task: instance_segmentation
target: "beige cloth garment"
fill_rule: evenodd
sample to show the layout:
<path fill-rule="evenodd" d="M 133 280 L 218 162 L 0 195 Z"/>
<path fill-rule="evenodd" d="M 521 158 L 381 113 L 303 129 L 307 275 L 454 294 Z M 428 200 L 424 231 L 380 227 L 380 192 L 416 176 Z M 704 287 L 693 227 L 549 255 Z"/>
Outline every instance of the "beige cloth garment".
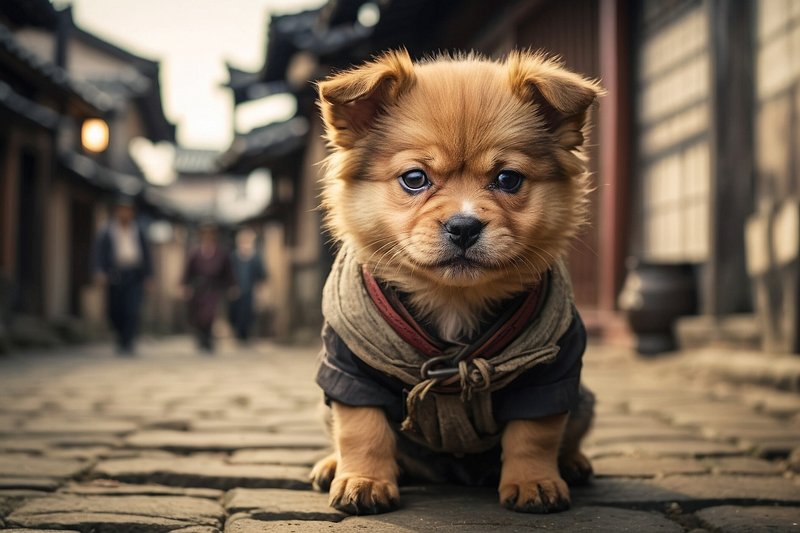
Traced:
<path fill-rule="evenodd" d="M 119 224 L 113 223 L 111 229 L 111 239 L 117 267 L 122 269 L 135 267 L 139 265 L 141 261 L 141 245 L 140 243 L 138 229 L 135 223 L 129 223 L 125 228 Z"/>
<path fill-rule="evenodd" d="M 324 317 L 353 353 L 373 368 L 400 380 L 408 386 L 407 417 L 401 428 L 404 434 L 434 450 L 451 453 L 477 453 L 489 449 L 499 441 L 499 430 L 492 414 L 491 393 L 503 387 L 534 366 L 551 361 L 557 356 L 559 349 L 556 343 L 570 326 L 573 318 L 573 299 L 568 274 L 562 262 L 556 263 L 551 270 L 549 287 L 543 293 L 539 312 L 524 331 L 502 352 L 488 360 L 477 358 L 460 364 L 461 394 L 443 393 L 435 391 L 436 379 L 422 380 L 420 369 L 427 357 L 405 342 L 385 321 L 364 287 L 361 265 L 356 261 L 354 252 L 345 247 L 338 254 L 324 288 L 322 305 Z"/>

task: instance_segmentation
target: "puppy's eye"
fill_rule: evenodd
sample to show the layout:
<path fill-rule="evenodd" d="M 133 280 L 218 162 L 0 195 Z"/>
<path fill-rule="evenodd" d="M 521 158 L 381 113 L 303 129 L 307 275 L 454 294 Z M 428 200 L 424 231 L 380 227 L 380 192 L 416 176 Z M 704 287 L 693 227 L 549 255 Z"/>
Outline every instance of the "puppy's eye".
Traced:
<path fill-rule="evenodd" d="M 523 180 L 523 176 L 518 172 L 510 170 L 502 170 L 498 175 L 493 184 L 493 187 L 507 193 L 516 193 L 519 189 Z"/>
<path fill-rule="evenodd" d="M 405 172 L 400 176 L 399 181 L 403 189 L 408 192 L 413 194 L 421 192 L 431 186 L 431 183 L 425 172 L 419 169 L 415 169 Z"/>

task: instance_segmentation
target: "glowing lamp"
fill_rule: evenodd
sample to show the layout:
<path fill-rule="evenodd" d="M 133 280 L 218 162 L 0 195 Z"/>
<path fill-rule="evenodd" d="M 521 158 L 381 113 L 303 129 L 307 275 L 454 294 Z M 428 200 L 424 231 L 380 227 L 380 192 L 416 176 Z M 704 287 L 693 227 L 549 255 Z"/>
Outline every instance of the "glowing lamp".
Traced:
<path fill-rule="evenodd" d="M 109 142 L 109 129 L 108 125 L 104 120 L 97 118 L 92 118 L 84 121 L 81 130 L 81 141 L 84 148 L 89 151 L 97 153 L 102 152 L 107 149 Z"/>

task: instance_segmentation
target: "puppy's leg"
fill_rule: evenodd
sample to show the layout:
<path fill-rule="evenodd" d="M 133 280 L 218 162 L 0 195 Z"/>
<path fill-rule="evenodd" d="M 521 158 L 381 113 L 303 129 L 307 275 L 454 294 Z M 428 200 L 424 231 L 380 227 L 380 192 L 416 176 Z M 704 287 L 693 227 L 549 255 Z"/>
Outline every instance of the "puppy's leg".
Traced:
<path fill-rule="evenodd" d="M 338 454 L 335 452 L 317 461 L 310 474 L 310 478 L 314 489 L 320 491 L 328 491 L 335 476 L 337 465 L 337 458 Z"/>
<path fill-rule="evenodd" d="M 593 468 L 589 459 L 580 451 L 580 442 L 585 433 L 579 433 L 581 428 L 570 421 L 567 425 L 565 436 L 565 442 L 558 460 L 560 474 L 567 483 L 572 486 L 578 486 L 588 484 L 593 476 Z"/>
<path fill-rule="evenodd" d="M 500 502 L 507 508 L 522 512 L 539 513 L 559 512 L 569 508 L 570 500 L 568 487 L 559 474 L 558 463 L 558 454 L 568 414 L 561 414 L 533 420 L 516 420 L 509 423 L 503 432 L 502 441 L 503 460 L 499 490 Z"/>
<path fill-rule="evenodd" d="M 570 412 L 563 439 L 559 461 L 559 469 L 562 477 L 568 484 L 573 486 L 586 484 L 592 479 L 593 469 L 589 460 L 580 450 L 582 440 L 590 430 L 594 415 L 594 407 L 595 399 L 593 394 L 586 388 L 582 386 L 580 392 L 578 404 L 574 410 Z"/>
<path fill-rule="evenodd" d="M 332 406 L 334 443 L 337 451 L 335 473 L 330 490 L 330 505 L 338 509 L 353 514 L 372 514 L 389 511 L 397 507 L 399 503 L 399 492 L 397 484 L 398 468 L 396 458 L 396 447 L 395 436 L 382 410 L 374 407 L 353 407 L 334 402 Z"/>
<path fill-rule="evenodd" d="M 315 490 L 322 491 L 328 491 L 335 475 L 336 470 L 338 454 L 334 448 L 334 452 L 318 460 L 313 467 L 309 477 Z M 333 410 L 322 403 L 320 403 L 322 417 L 326 433 L 333 443 L 333 418 L 331 412 Z"/>

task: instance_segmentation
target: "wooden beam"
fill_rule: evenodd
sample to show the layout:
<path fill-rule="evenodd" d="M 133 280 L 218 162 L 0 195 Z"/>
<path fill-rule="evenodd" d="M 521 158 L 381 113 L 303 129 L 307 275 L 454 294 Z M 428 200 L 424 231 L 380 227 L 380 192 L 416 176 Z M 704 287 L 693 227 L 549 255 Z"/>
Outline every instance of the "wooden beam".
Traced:
<path fill-rule="evenodd" d="M 712 117 L 710 131 L 711 192 L 710 199 L 710 255 L 702 284 L 701 305 L 703 314 L 718 316 L 751 310 L 750 286 L 745 266 L 744 228 L 746 219 L 753 211 L 754 184 L 753 173 L 753 82 L 754 4 L 752 0 L 707 0 L 709 27 L 711 42 L 711 86 Z"/>

